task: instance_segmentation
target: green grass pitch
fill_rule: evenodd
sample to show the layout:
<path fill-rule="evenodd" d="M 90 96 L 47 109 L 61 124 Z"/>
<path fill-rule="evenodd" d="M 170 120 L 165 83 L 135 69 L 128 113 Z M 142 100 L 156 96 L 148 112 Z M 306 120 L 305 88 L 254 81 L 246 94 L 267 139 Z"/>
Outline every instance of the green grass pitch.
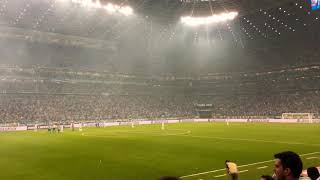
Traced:
<path fill-rule="evenodd" d="M 303 155 L 304 168 L 320 165 L 320 136 L 320 124 L 284 124 L 250 123 L 232 123 L 228 126 L 224 123 L 181 123 L 179 124 L 166 124 L 165 130 L 161 130 L 161 125 L 146 125 L 133 128 L 129 126 L 98 128 L 84 128 L 82 132 L 77 131 L 73 132 L 67 129 L 62 133 L 51 134 L 46 131 L 10 132 L 0 134 L 0 180 L 102 180 L 155 180 L 158 176 L 167 175 L 181 176 L 187 180 L 198 180 L 217 179 L 226 180 L 224 165 L 224 161 L 228 159 L 236 162 L 240 167 L 239 180 L 257 180 L 263 174 L 273 174 L 273 154 L 282 151 L 291 150 Z"/>

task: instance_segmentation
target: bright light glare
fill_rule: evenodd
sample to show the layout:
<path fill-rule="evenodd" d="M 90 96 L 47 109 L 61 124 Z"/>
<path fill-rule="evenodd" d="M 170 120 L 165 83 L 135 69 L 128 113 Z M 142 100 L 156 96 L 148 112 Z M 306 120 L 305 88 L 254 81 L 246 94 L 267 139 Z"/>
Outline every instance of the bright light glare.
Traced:
<path fill-rule="evenodd" d="M 100 9 L 98 8 L 104 9 L 109 13 L 111 14 L 117 12 L 122 14 L 126 16 L 132 15 L 133 13 L 133 9 L 129 6 L 122 6 L 116 5 L 109 3 L 106 5 L 102 5 L 99 0 L 94 2 L 91 0 L 72 0 L 73 3 L 76 3 L 81 5 L 82 6 L 86 7 L 95 8 Z"/>
<path fill-rule="evenodd" d="M 133 14 L 133 9 L 132 8 L 128 6 L 125 6 L 121 8 L 120 7 L 119 12 L 120 12 L 125 15 L 127 16 Z"/>
<path fill-rule="evenodd" d="M 187 16 L 181 17 L 181 22 L 184 24 L 191 26 L 209 25 L 210 24 L 224 22 L 229 20 L 233 20 L 234 18 L 238 16 L 238 12 L 231 12 L 229 13 L 224 13 L 216 15 L 214 15 L 206 17 L 195 17 Z"/>

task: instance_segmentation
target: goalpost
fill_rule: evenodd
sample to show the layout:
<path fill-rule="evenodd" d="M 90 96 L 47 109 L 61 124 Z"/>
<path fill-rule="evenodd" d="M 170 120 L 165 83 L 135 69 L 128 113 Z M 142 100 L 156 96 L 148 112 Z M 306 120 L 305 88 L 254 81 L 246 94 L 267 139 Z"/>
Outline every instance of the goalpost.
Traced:
<path fill-rule="evenodd" d="M 299 122 L 309 123 L 313 123 L 313 119 L 314 115 L 313 113 L 283 113 L 282 115 L 282 119 L 295 119 L 299 120 Z"/>

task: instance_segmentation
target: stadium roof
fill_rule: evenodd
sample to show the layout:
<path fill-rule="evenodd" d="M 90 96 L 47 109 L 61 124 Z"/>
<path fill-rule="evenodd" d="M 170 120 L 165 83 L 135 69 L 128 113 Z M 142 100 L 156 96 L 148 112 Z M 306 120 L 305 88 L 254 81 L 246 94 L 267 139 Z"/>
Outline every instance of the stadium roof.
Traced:
<path fill-rule="evenodd" d="M 69 65 L 81 65 L 80 61 L 95 68 L 101 68 L 124 69 L 118 72 L 145 72 L 150 74 L 168 72 L 198 73 L 207 67 L 209 73 L 214 70 L 223 71 L 224 67 L 229 68 L 230 63 L 236 68 L 248 63 L 248 66 L 259 66 L 263 64 L 269 64 L 294 60 L 299 54 L 300 45 L 314 42 L 318 43 L 316 37 L 320 37 L 319 31 L 320 21 L 320 11 L 311 11 L 309 0 L 218 0 L 214 1 L 198 0 L 113 0 L 101 0 L 101 7 L 93 8 L 82 5 L 80 0 L 0 0 L 0 45 L 10 50 L 3 49 L 8 55 L 7 60 L 16 59 L 18 63 L 19 57 L 11 57 L 16 51 L 17 44 L 21 43 L 21 47 L 28 47 L 28 49 L 21 48 L 21 54 L 31 58 L 27 59 L 38 59 L 33 56 L 39 44 L 45 49 L 39 53 L 43 60 L 51 51 L 54 63 L 69 67 Z M 228 11 L 238 11 L 238 16 L 230 21 L 197 28 L 189 27 L 179 21 L 181 16 L 201 17 Z M 108 13 L 108 3 L 123 7 L 128 6 L 133 8 L 133 15 L 127 15 L 111 6 Z M 92 48 L 87 51 L 78 51 L 78 46 L 86 48 Z M 33 43 L 34 47 L 24 43 L 25 41 Z M 55 48 L 58 52 L 65 51 L 64 53 L 56 53 Z M 63 48 L 68 45 L 71 48 Z"/>
<path fill-rule="evenodd" d="M 11 38 L 15 39 L 18 37 L 22 40 L 34 40 L 40 42 L 47 41 L 51 44 L 57 42 L 63 45 L 80 46 L 102 49 L 115 49 L 115 43 L 128 42 L 135 42 L 142 39 L 140 34 L 145 34 L 144 38 L 149 39 L 144 41 L 146 47 L 157 48 L 156 44 L 162 43 L 165 48 L 164 42 L 171 44 L 172 40 L 176 40 L 175 42 L 182 38 L 187 41 L 198 42 L 203 36 L 207 41 L 214 40 L 219 40 L 232 42 L 240 47 L 244 47 L 246 43 L 245 40 L 276 40 L 282 38 L 290 39 L 302 37 L 299 33 L 305 37 L 308 35 L 312 36 L 310 29 L 316 30 L 320 23 L 320 15 L 319 11 L 312 11 L 307 0 L 210 0 L 116 0 L 101 0 L 101 4 L 106 5 L 110 2 L 120 6 L 131 6 L 134 12 L 134 16 L 127 16 L 108 13 L 103 9 L 88 8 L 73 2 L 83 0 L 47 0 L 43 1 L 33 0 L 0 0 L 0 29 L 3 34 L 0 38 Z M 191 30 L 178 27 L 181 16 L 206 16 L 230 11 L 235 11 L 239 13 L 238 17 L 229 23 L 224 23 L 205 30 Z M 42 31 L 44 35 L 39 35 Z"/>
<path fill-rule="evenodd" d="M 5 27 L 11 27 L 46 32 L 85 37 L 102 40 L 116 40 L 123 31 L 129 31 L 146 22 L 142 18 L 133 20 L 128 17 L 111 16 L 103 10 L 95 10 L 83 7 L 71 2 L 76 0 L 48 0 L 39 2 L 35 0 L 2 0 L 0 3 L 0 26 Z M 258 0 L 169 0 L 124 0 L 120 2 L 115 0 L 113 1 L 121 6 L 128 5 L 132 7 L 135 15 L 145 18 L 151 17 L 148 20 L 160 24 L 173 25 L 178 23 L 181 16 L 206 16 L 223 12 L 234 11 L 239 12 L 239 17 L 234 22 L 241 22 L 243 18 L 251 16 L 251 20 L 263 23 L 259 28 L 264 29 L 263 24 L 267 23 L 267 19 L 259 11 L 267 12 L 269 14 L 285 23 L 289 24 L 290 18 L 274 12 L 274 9 L 281 7 L 289 7 L 291 14 L 297 16 L 291 17 L 294 21 L 297 17 L 306 22 L 302 24 L 314 24 L 309 18 L 320 18 L 319 15 L 315 16 L 313 11 L 312 16 L 306 16 L 310 8 L 306 0 Z M 298 2 L 299 6 L 303 4 L 303 11 L 291 8 Z M 112 2 L 109 0 L 101 0 L 102 5 Z M 244 22 L 240 27 L 248 29 Z M 275 28 L 280 27 L 282 24 L 274 24 Z M 240 30 L 233 29 L 235 32 Z"/>
<path fill-rule="evenodd" d="M 173 21 L 183 15 L 204 16 L 209 15 L 213 13 L 218 13 L 228 11 L 235 11 L 239 12 L 243 16 L 252 13 L 259 9 L 267 9 L 275 7 L 278 7 L 291 2 L 292 3 L 296 1 L 290 0 L 253 0 L 128 0 L 129 4 L 139 11 L 144 13 L 147 15 L 153 16 L 157 18 L 161 18 L 167 21 Z M 102 1 L 108 2 L 107 0 Z"/>

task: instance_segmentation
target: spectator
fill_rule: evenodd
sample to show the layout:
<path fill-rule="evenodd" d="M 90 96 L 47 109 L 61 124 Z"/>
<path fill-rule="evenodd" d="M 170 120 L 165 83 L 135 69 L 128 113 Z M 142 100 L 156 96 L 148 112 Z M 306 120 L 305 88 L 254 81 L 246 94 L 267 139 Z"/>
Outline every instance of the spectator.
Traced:
<path fill-rule="evenodd" d="M 308 178 L 309 176 L 311 180 L 320 180 L 319 170 L 315 167 L 311 167 L 307 169 Z"/>
<path fill-rule="evenodd" d="M 298 180 L 302 171 L 303 165 L 301 160 L 298 154 L 295 153 L 290 151 L 285 151 L 287 152 L 282 152 L 274 155 L 275 159 L 276 157 L 274 168 L 275 176 L 275 180 Z"/>
<path fill-rule="evenodd" d="M 236 163 L 232 162 L 228 160 L 226 160 L 225 163 L 227 172 L 229 175 L 231 179 L 232 180 L 238 180 L 238 169 Z"/>

